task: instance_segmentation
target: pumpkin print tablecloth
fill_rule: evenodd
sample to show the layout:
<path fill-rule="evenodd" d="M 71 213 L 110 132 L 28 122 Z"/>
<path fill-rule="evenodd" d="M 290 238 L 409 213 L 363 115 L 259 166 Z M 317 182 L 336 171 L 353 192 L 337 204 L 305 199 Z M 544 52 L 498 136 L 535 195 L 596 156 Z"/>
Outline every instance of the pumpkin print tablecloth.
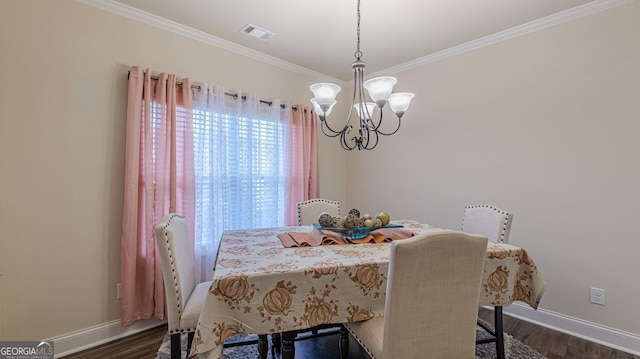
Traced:
<path fill-rule="evenodd" d="M 310 232 L 311 226 L 226 231 L 222 236 L 212 284 L 202 310 L 192 346 L 191 358 L 220 358 L 224 340 L 237 333 L 251 333 L 264 334 L 304 329 L 322 324 L 360 321 L 383 315 L 390 243 L 285 248 L 277 235 L 286 232 Z M 536 310 L 546 285 L 534 262 L 525 250 L 508 244 L 489 242 L 488 246 L 479 305 L 506 306 L 517 300 L 527 303 Z M 439 232 L 448 230 L 413 221 L 394 221 L 417 234 Z"/>

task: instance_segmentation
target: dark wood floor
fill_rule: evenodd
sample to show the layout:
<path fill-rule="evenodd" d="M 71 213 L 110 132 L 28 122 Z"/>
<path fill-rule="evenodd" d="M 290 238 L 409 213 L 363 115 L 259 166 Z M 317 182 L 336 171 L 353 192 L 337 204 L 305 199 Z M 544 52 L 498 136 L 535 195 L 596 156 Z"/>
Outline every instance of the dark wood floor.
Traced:
<path fill-rule="evenodd" d="M 504 320 L 504 331 L 551 359 L 567 358 L 572 359 L 640 359 L 640 356 L 636 356 L 543 327 L 505 315 Z M 166 326 L 161 326 L 141 333 L 74 354 L 65 357 L 65 359 L 95 359 L 99 358 L 120 359 L 155 359 L 157 351 L 167 330 Z M 339 358 L 337 334 L 319 338 L 296 341 L 296 359 Z M 368 359 L 367 355 L 361 350 L 356 342 L 352 340 L 350 345 L 349 359 Z M 493 324 L 493 312 L 480 307 L 479 317 Z"/>
<path fill-rule="evenodd" d="M 562 358 L 575 359 L 640 359 L 640 357 L 604 346 L 544 327 L 540 326 L 505 315 L 503 317 L 504 331 L 525 344 L 533 348 L 550 359 L 558 359 Z M 493 324 L 493 311 L 482 308 L 480 308 L 479 317 Z"/>

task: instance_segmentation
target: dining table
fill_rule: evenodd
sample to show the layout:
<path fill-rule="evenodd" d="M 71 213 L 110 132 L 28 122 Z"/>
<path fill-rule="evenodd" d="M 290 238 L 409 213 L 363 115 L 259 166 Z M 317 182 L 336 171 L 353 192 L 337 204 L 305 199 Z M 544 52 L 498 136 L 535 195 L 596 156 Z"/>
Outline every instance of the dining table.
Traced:
<path fill-rule="evenodd" d="M 258 344 L 260 356 L 266 358 L 266 334 L 282 334 L 282 358 L 293 358 L 293 333 L 324 325 L 361 321 L 383 316 L 390 249 L 390 241 L 339 245 L 285 246 L 282 234 L 303 235 L 319 230 L 311 225 L 272 228 L 229 230 L 222 235 L 215 264 L 212 284 L 203 304 L 189 357 L 200 359 L 216 359 L 222 357 L 225 340 L 240 333 L 259 334 Z M 520 300 L 536 310 L 546 288 L 546 284 L 536 264 L 525 249 L 509 244 L 488 241 L 478 306 L 494 306 L 494 333 L 498 358 L 504 358 L 502 308 Z M 443 232 L 452 230 L 412 220 L 396 220 L 393 225 L 412 235 Z"/>

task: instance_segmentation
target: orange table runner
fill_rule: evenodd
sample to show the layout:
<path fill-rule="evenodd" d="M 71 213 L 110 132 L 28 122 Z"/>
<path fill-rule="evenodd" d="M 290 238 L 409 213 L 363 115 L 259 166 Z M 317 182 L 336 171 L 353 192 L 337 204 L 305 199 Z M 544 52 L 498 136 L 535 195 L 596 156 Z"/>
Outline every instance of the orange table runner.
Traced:
<path fill-rule="evenodd" d="M 371 232 L 361 239 L 348 239 L 344 236 L 335 232 L 327 230 L 319 230 L 315 228 L 310 232 L 306 233 L 294 232 L 287 232 L 278 235 L 285 248 L 296 247 L 313 247 L 323 245 L 339 245 L 353 243 L 386 243 L 395 240 L 399 240 L 412 237 L 416 234 L 412 231 L 400 228 L 381 228 Z"/>

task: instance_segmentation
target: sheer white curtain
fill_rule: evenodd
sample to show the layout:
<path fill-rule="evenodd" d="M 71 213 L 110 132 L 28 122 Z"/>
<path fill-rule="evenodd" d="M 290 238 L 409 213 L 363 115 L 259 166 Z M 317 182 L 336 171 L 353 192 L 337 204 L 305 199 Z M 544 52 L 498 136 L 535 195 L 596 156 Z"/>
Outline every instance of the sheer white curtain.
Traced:
<path fill-rule="evenodd" d="M 199 89 L 193 89 L 194 109 L 193 117 L 194 159 L 196 190 L 195 243 L 197 274 L 201 280 L 212 280 L 213 268 L 222 231 L 232 229 L 275 227 L 284 225 L 286 209 L 288 152 L 287 138 L 290 119 L 290 105 L 286 104 L 283 109 L 278 100 L 272 100 L 271 105 L 262 103 L 255 94 L 244 94 L 236 96 L 225 95 L 225 89 L 221 86 L 201 84 Z"/>

